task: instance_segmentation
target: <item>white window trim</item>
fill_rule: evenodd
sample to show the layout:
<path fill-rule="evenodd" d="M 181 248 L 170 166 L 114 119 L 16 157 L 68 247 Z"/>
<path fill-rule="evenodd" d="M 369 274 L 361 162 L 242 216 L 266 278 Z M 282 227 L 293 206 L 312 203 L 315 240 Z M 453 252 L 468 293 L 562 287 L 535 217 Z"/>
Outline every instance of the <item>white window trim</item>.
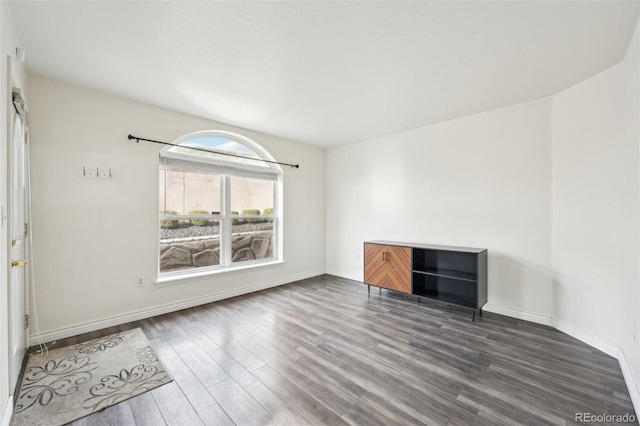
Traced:
<path fill-rule="evenodd" d="M 164 276 L 157 278 L 154 284 L 157 288 L 180 283 L 199 280 L 203 278 L 230 273 L 249 271 L 255 269 L 287 264 L 284 260 L 270 260 L 268 261 L 261 261 L 249 262 L 236 266 L 232 266 L 225 268 L 220 267 L 220 268 L 214 270 L 206 269 L 208 270 L 193 269 L 189 271 L 198 271 L 196 272 L 188 272 L 178 275 Z"/>
<path fill-rule="evenodd" d="M 221 233 L 220 238 L 230 250 L 219 251 L 226 259 L 221 265 L 164 272 L 160 272 L 160 231 L 158 235 L 157 260 L 158 260 L 157 271 L 158 276 L 155 282 L 155 286 L 162 286 L 201 279 L 205 277 L 225 274 L 284 264 L 283 252 L 283 203 L 282 199 L 283 185 L 283 171 L 279 164 L 269 163 L 269 167 L 262 167 L 240 162 L 225 161 L 203 157 L 196 160 L 187 154 L 171 152 L 166 147 L 159 154 L 167 166 L 173 165 L 179 167 L 205 171 L 223 175 L 253 178 L 274 181 L 274 209 L 273 214 L 263 216 L 241 215 L 198 215 L 192 218 L 199 219 L 208 218 L 222 222 L 246 218 L 269 218 L 273 220 L 273 258 L 259 259 L 233 264 L 231 258 L 231 242 L 232 238 L 230 226 L 220 226 Z M 187 134 L 177 139 L 171 145 L 178 145 L 192 139 L 206 136 L 223 137 L 235 141 L 252 149 L 264 159 L 271 161 L 277 161 L 262 146 L 248 138 L 234 133 L 223 131 L 203 131 Z M 220 208 L 222 213 L 226 211 L 226 207 L 230 202 L 230 179 L 223 179 L 224 190 Z M 158 228 L 161 220 L 184 219 L 191 219 L 191 215 L 158 215 Z"/>

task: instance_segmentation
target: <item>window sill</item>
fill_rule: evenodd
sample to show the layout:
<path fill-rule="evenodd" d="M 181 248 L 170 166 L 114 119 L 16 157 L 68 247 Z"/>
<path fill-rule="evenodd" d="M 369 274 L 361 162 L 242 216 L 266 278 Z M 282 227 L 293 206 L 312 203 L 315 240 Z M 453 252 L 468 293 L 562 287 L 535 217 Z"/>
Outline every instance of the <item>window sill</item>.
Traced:
<path fill-rule="evenodd" d="M 162 277 L 159 277 L 155 282 L 155 287 L 163 287 L 213 276 L 256 269 L 274 266 L 286 264 L 284 260 L 275 260 L 274 261 L 255 263 L 250 264 L 218 269 L 194 272 L 186 272 L 182 274 Z"/>

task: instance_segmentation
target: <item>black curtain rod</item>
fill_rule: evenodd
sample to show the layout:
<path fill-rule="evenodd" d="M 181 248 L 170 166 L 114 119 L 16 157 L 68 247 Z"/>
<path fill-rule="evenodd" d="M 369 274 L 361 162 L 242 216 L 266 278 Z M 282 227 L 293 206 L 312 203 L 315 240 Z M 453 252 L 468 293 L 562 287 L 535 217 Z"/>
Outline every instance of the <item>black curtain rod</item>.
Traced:
<path fill-rule="evenodd" d="M 199 151 L 211 153 L 215 153 L 221 155 L 258 161 L 286 166 L 293 168 L 299 168 L 299 164 L 292 164 L 274 161 L 263 159 L 248 157 L 235 154 L 195 147 L 178 145 L 166 142 L 148 139 L 134 136 L 129 133 L 128 138 L 130 140 L 134 139 L 138 143 L 142 141 L 150 142 L 165 145 L 177 147 L 190 149 Z"/>

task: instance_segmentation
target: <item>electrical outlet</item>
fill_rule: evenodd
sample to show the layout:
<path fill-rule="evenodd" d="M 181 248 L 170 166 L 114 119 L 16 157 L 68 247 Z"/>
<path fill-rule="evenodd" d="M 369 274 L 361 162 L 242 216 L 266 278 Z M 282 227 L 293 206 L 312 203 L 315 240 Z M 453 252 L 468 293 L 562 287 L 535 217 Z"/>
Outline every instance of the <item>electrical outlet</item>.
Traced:
<path fill-rule="evenodd" d="M 144 277 L 138 277 L 136 283 L 138 288 L 139 287 L 144 287 L 145 285 Z"/>

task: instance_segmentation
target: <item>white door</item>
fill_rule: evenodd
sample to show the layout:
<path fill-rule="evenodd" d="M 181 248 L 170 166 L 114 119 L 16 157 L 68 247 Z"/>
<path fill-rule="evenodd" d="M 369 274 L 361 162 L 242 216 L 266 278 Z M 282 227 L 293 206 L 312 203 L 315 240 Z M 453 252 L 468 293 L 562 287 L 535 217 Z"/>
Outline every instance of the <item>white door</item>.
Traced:
<path fill-rule="evenodd" d="M 10 336 L 10 355 L 11 365 L 10 390 L 12 394 L 18 378 L 27 343 L 27 336 L 25 322 L 27 294 L 26 278 L 26 229 L 25 222 L 27 181 L 26 164 L 26 147 L 24 119 L 12 104 L 9 140 L 10 144 L 9 173 L 9 206 L 10 213 L 9 218 L 10 252 L 11 256 L 9 292 Z"/>

